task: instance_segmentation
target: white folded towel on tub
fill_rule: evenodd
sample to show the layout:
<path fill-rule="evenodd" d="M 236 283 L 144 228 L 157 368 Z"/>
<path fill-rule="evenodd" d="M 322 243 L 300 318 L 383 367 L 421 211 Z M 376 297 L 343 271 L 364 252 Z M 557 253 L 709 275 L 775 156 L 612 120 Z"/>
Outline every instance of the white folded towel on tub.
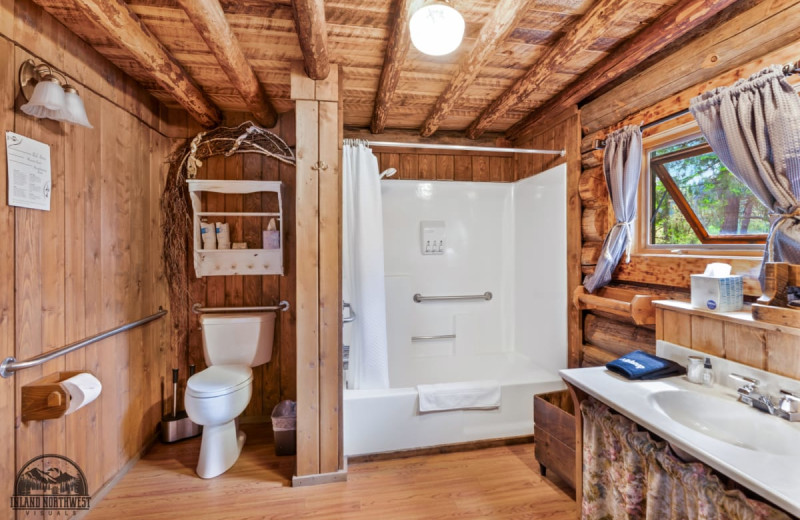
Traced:
<path fill-rule="evenodd" d="M 466 409 L 494 409 L 499 407 L 501 402 L 501 387 L 498 381 L 490 380 L 483 381 L 471 381 L 450 383 L 417 385 L 419 397 L 419 412 L 427 412 Z"/>

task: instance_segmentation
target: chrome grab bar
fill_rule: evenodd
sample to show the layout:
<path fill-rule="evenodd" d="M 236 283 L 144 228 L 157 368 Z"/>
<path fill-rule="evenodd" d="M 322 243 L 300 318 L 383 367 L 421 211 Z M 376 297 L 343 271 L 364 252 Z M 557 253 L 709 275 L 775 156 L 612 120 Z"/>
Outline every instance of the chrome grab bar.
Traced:
<path fill-rule="evenodd" d="M 11 376 L 17 371 L 38 366 L 79 349 L 107 338 L 163 317 L 168 312 L 159 306 L 159 311 L 151 315 L 141 319 L 98 334 L 85 339 L 39 355 L 24 361 L 18 361 L 13 357 L 8 357 L 0 363 L 0 376 L 7 378 Z"/>
<path fill-rule="evenodd" d="M 201 307 L 201 303 L 196 303 L 192 306 L 192 310 L 195 314 L 210 313 L 239 312 L 280 311 L 285 312 L 289 310 L 290 306 L 289 302 L 284 300 L 277 305 L 271 306 L 259 306 L 237 307 Z"/>
<path fill-rule="evenodd" d="M 467 295 L 445 296 L 424 296 L 418 293 L 414 295 L 413 299 L 415 303 L 420 303 L 428 301 L 447 301 L 470 300 L 483 300 L 488 301 L 492 300 L 493 296 L 491 292 L 488 291 L 481 295 Z"/>
<path fill-rule="evenodd" d="M 446 339 L 455 339 L 457 335 L 453 334 L 443 335 L 421 336 L 412 336 L 411 339 L 412 342 L 423 341 L 433 340 Z"/>
<path fill-rule="evenodd" d="M 346 309 L 350 312 L 348 316 L 343 316 L 342 321 L 344 323 L 349 323 L 354 322 L 357 316 L 355 312 L 353 310 L 351 304 L 347 302 L 343 302 L 343 310 Z"/>

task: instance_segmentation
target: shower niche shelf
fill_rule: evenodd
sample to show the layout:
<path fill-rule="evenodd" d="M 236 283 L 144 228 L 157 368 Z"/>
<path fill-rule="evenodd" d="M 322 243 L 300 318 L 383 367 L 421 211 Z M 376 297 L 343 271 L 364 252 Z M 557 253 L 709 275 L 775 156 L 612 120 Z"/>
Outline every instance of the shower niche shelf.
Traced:
<path fill-rule="evenodd" d="M 283 229 L 282 182 L 276 181 L 224 180 L 205 180 L 187 179 L 193 212 L 193 251 L 195 272 L 198 277 L 233 275 L 283 275 L 284 242 Z M 255 244 L 248 243 L 248 249 L 203 249 L 201 235 L 201 222 L 205 219 L 210 223 L 223 220 L 232 225 L 231 236 L 237 231 L 243 234 L 243 230 L 236 230 L 235 226 L 247 221 L 249 230 L 259 229 L 256 241 L 261 248 L 250 248 Z M 277 199 L 277 211 L 236 211 L 214 210 L 207 207 L 208 203 L 204 201 L 211 193 L 222 194 L 226 197 L 238 195 L 243 196 L 256 194 L 273 193 Z M 263 231 L 267 229 L 267 222 L 273 218 L 278 224 L 279 248 L 263 248 L 264 235 Z"/>

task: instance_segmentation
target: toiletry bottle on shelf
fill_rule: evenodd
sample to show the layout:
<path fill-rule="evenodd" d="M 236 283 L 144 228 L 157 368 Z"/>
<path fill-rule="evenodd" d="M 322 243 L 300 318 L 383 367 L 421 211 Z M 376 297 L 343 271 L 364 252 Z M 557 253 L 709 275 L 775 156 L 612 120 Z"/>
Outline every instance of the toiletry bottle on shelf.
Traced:
<path fill-rule="evenodd" d="M 714 375 L 710 358 L 706 357 L 705 359 L 703 371 L 703 386 L 713 386 L 714 382 Z"/>

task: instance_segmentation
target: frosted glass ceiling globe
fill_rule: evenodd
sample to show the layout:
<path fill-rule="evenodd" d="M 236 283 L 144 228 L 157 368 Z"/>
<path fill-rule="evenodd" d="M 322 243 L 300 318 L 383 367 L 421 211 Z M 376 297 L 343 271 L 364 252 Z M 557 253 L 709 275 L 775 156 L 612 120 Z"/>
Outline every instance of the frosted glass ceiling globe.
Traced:
<path fill-rule="evenodd" d="M 460 13 L 451 7 L 440 3 L 436 3 L 421 8 L 412 15 L 409 24 L 410 36 L 413 44 L 419 51 L 427 55 L 438 56 L 446 55 L 457 49 L 463 38 L 466 23 Z"/>

